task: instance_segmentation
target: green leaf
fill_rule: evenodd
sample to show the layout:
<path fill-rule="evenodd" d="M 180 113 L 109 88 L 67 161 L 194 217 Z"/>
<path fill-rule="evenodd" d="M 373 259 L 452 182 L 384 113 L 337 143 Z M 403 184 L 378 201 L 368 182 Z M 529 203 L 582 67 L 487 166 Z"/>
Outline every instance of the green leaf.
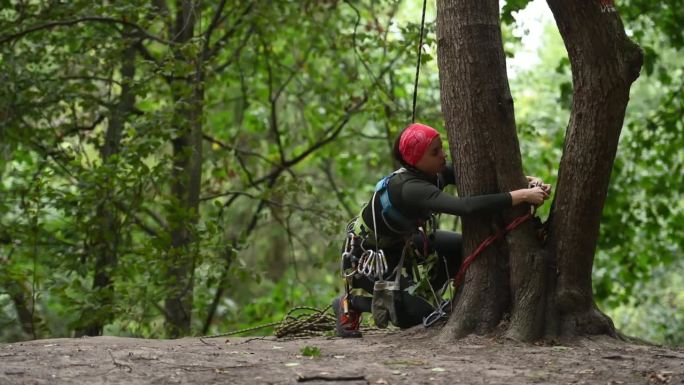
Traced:
<path fill-rule="evenodd" d="M 306 345 L 300 349 L 300 353 L 304 356 L 309 357 L 318 357 L 322 354 L 319 348 L 314 346 L 310 346 Z"/>

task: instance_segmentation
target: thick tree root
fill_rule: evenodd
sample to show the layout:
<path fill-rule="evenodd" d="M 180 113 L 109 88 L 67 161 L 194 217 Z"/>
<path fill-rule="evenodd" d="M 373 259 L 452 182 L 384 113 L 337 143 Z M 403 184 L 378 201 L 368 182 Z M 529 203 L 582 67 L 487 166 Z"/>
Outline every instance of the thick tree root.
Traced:
<path fill-rule="evenodd" d="M 614 338 L 618 338 L 617 332 L 611 319 L 595 307 L 589 310 L 584 312 L 565 314 L 561 316 L 559 333 L 561 337 L 569 337 L 587 335 L 607 335 Z"/>

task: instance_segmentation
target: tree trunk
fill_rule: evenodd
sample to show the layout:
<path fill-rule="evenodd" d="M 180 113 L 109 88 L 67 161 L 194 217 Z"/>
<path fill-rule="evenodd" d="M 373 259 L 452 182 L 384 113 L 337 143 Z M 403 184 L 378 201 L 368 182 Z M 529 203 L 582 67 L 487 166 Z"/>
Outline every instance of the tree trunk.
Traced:
<path fill-rule="evenodd" d="M 571 2 L 556 0 L 548 0 L 568 52 L 572 68 L 573 86 L 573 100 L 571 117 L 567 130 L 563 154 L 560 164 L 557 191 L 551 215 L 548 249 L 556 263 L 556 296 L 547 316 L 555 320 L 556 329 L 549 332 L 562 335 L 614 333 L 612 321 L 597 309 L 593 299 L 591 274 L 600 221 L 632 82 L 638 77 L 643 60 L 641 51 L 625 34 L 623 25 L 615 9 L 598 1 Z"/>
<path fill-rule="evenodd" d="M 3 277 L 4 290 L 11 298 L 16 310 L 18 319 L 22 328 L 23 332 L 35 339 L 44 338 L 45 335 L 49 335 L 49 331 L 46 326 L 44 321 L 40 316 L 36 310 L 34 300 L 31 294 L 31 287 L 19 278 Z M 0 273 L 4 273 L 2 270 Z"/>
<path fill-rule="evenodd" d="M 595 309 L 591 295 L 591 270 L 599 222 L 630 85 L 638 72 L 638 62 L 634 69 L 624 64 L 625 53 L 619 50 L 637 47 L 628 43 L 616 14 L 604 15 L 597 1 L 555 5 L 556 19 L 564 11 L 563 22 L 559 22 L 564 39 L 573 38 L 574 50 L 569 48 L 575 84 L 575 100 L 552 217 L 550 242 L 545 246 L 537 239 L 532 224 L 527 222 L 484 251 L 470 267 L 454 311 L 443 333 L 449 338 L 492 331 L 510 314 L 507 337 L 529 341 L 548 335 L 608 332 L 604 326 L 570 328 L 580 320 L 587 326 L 587 311 Z M 498 0 L 438 0 L 437 36 L 442 107 L 457 177 L 457 188 L 461 197 L 514 190 L 526 186 L 516 132 L 513 104 L 508 83 L 499 17 Z M 484 239 L 498 231 L 529 208 L 523 205 L 502 215 L 463 217 L 464 254 L 468 255 Z M 586 66 L 594 62 L 578 84 L 577 63 Z M 557 258 L 559 275 L 557 297 L 555 274 L 547 274 Z M 603 34 L 600 39 L 568 37 L 574 33 L 592 35 Z M 618 79 L 602 80 L 606 73 L 628 75 Z M 603 59 L 574 57 L 579 54 L 602 54 Z M 592 14 L 593 19 L 576 11 L 564 8 L 579 8 Z M 595 102 L 586 98 L 590 95 L 603 95 Z M 605 321 L 606 317 L 592 317 L 592 321 Z M 577 264 L 578 251 L 585 259 Z M 599 44 L 611 43 L 612 50 Z M 601 16 L 609 19 L 600 24 Z"/>
<path fill-rule="evenodd" d="M 471 1 L 454 1 L 440 0 L 438 4 L 438 61 L 440 76 L 442 108 L 458 181 L 457 186 L 460 196 L 470 196 L 511 190 L 525 185 L 515 127 L 513 103 L 508 84 L 498 13 L 497 0 Z M 509 238 L 511 246 L 498 241 L 483 252 L 466 274 L 466 283 L 445 332 L 452 336 L 458 337 L 472 332 L 485 333 L 494 329 L 511 306 L 512 294 L 508 279 L 509 274 L 508 257 L 509 251 L 521 252 L 528 247 L 532 231 L 528 229 L 526 238 L 516 236 Z M 464 252 L 467 256 L 476 246 L 513 217 L 489 216 L 463 217 Z M 520 215 L 523 209 L 518 209 L 513 214 Z M 519 283 L 511 282 L 514 288 Z"/>
<path fill-rule="evenodd" d="M 172 140 L 173 154 L 173 172 L 171 190 L 174 205 L 170 210 L 169 219 L 171 243 L 168 255 L 169 268 L 167 272 L 168 295 L 165 301 L 165 312 L 168 333 L 172 338 L 188 334 L 190 330 L 194 280 L 193 275 L 197 249 L 193 232 L 199 216 L 199 201 L 201 178 L 202 150 L 202 116 L 204 95 L 203 78 L 203 65 L 200 53 L 189 59 L 181 52 L 180 47 L 176 47 L 176 61 L 191 61 L 194 66 L 194 72 L 171 81 L 171 86 L 175 105 L 174 120 L 176 135 Z M 176 12 L 176 26 L 174 35 L 179 45 L 190 44 L 194 34 L 195 16 L 198 11 L 193 1 L 183 1 Z"/>
<path fill-rule="evenodd" d="M 95 264 L 93 286 L 93 291 L 96 295 L 97 309 L 86 309 L 82 318 L 86 323 L 74 333 L 77 337 L 87 335 L 91 336 L 102 335 L 104 325 L 111 319 L 113 312 L 114 290 L 113 286 L 112 271 L 116 268 L 118 257 L 118 246 L 120 238 L 120 225 L 113 200 L 111 187 L 107 186 L 101 201 L 97 208 L 95 221 L 97 225 L 94 236 Z M 121 84 L 121 92 L 119 102 L 112 112 L 105 135 L 105 142 L 100 150 L 103 167 L 108 167 L 112 156 L 119 153 L 121 137 L 125 123 L 129 115 L 133 110 L 136 97 L 132 87 L 135 75 L 135 67 L 136 49 L 132 43 L 125 47 L 122 53 Z"/>

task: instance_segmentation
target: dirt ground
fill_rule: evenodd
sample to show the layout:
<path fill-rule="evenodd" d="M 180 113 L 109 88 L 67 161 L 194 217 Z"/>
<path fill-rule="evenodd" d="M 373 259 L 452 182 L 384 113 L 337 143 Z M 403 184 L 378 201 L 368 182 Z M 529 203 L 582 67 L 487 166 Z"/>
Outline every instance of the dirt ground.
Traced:
<path fill-rule="evenodd" d="M 294 384 L 298 383 L 323 384 L 562 384 L 684 384 L 684 350 L 622 343 L 605 337 L 587 339 L 553 346 L 524 344 L 473 336 L 449 343 L 438 343 L 425 332 L 405 331 L 391 334 L 366 335 L 361 339 L 346 339 L 322 337 L 284 340 L 273 337 L 157 340 L 111 337 L 41 340 L 0 345 L 0 384 Z M 320 352 L 316 357 L 303 356 L 302 351 Z"/>

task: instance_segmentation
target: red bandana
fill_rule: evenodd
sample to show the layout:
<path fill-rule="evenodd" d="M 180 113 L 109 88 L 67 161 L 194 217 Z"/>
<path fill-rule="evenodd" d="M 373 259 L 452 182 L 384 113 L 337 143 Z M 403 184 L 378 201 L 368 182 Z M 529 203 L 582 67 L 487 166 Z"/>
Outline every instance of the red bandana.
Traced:
<path fill-rule="evenodd" d="M 399 146 L 399 150 L 404 160 L 409 164 L 413 166 L 420 160 L 435 137 L 439 136 L 439 134 L 434 128 L 418 123 L 414 123 L 407 127 L 401 135 Z"/>

